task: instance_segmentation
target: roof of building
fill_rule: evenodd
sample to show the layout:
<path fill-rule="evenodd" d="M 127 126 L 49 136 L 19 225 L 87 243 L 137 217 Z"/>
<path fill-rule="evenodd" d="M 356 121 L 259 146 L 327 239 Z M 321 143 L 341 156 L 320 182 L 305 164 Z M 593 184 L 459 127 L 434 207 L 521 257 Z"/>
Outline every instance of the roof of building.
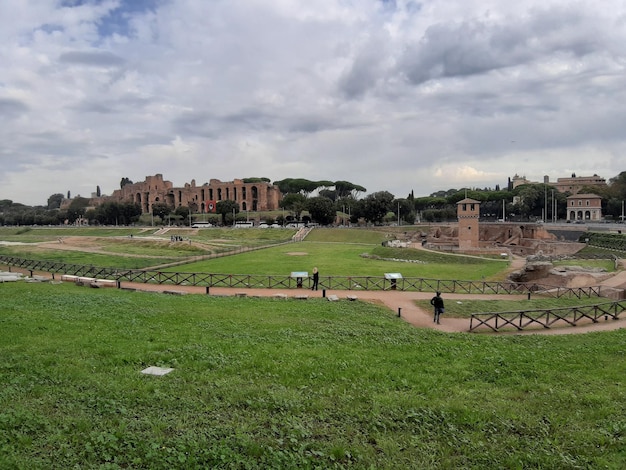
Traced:
<path fill-rule="evenodd" d="M 578 194 L 571 195 L 566 198 L 568 199 L 572 198 L 579 199 L 592 199 L 597 198 L 602 199 L 602 197 L 598 195 L 594 194 L 582 194 L 578 193 Z"/>

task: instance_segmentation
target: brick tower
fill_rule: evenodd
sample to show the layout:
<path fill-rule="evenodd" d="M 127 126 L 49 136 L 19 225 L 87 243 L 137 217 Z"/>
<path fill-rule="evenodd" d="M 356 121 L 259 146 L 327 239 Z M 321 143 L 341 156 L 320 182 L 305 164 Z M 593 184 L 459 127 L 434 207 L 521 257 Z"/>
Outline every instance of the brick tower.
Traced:
<path fill-rule="evenodd" d="M 479 227 L 480 201 L 474 200 L 469 198 L 465 198 L 457 203 L 458 233 L 459 249 L 475 249 L 479 248 Z"/>

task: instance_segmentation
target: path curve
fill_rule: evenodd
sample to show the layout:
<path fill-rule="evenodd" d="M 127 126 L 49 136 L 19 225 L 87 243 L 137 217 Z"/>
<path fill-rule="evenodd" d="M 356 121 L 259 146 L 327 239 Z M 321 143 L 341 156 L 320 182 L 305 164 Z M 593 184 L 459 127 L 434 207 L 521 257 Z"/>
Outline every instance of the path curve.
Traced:
<path fill-rule="evenodd" d="M 429 300 L 434 293 L 420 292 L 390 291 L 359 291 L 325 290 L 326 298 L 335 294 L 341 301 L 353 296 L 360 300 L 373 303 L 387 307 L 397 314 L 399 310 L 401 318 L 415 327 L 435 329 L 442 332 L 451 333 L 469 332 L 469 319 L 448 317 L 444 313 L 439 324 L 434 324 L 431 311 L 424 311 L 415 304 L 415 300 Z M 227 288 L 210 287 L 208 295 L 221 296 L 272 297 L 282 296 L 292 298 L 298 297 L 317 298 L 323 298 L 324 290 L 312 291 L 305 289 Z M 519 335 L 530 334 L 576 334 L 601 331 L 608 331 L 626 328 L 626 318 L 596 323 L 582 323 L 574 327 L 561 327 L 545 329 L 530 329 L 522 331 L 498 332 L 481 332 L 475 334 L 515 334 Z M 206 294 L 206 288 L 194 286 L 174 286 L 124 282 L 121 287 L 144 291 L 197 294 Z M 526 299 L 526 295 L 486 294 L 454 294 L 448 293 L 445 297 L 446 301 L 452 302 L 466 300 L 517 300 L 522 301 Z"/>

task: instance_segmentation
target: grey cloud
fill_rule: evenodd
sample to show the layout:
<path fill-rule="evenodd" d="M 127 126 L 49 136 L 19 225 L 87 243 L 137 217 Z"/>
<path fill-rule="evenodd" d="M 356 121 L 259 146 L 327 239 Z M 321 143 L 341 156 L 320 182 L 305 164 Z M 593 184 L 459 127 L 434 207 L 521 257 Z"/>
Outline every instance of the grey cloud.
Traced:
<path fill-rule="evenodd" d="M 582 57 L 596 51 L 603 49 L 601 32 L 596 28 L 593 18 L 587 18 L 582 14 L 569 9 L 558 9 L 533 12 L 524 20 L 495 23 L 482 20 L 473 20 L 456 23 L 439 23 L 428 28 L 419 44 L 410 44 L 399 60 L 399 69 L 414 85 L 433 79 L 451 77 L 461 77 L 481 74 L 506 67 L 526 64 L 534 60 L 550 57 L 557 53 L 567 54 Z"/>
<path fill-rule="evenodd" d="M 62 63 L 101 67 L 115 67 L 120 66 L 125 63 L 124 59 L 116 55 L 106 51 L 101 52 L 95 51 L 83 52 L 85 51 L 72 51 L 60 55 L 59 59 Z"/>
<path fill-rule="evenodd" d="M 380 75 L 381 66 L 380 65 L 380 59 L 374 54 L 370 52 L 361 55 L 355 59 L 350 69 L 341 79 L 339 85 L 340 89 L 346 97 L 351 99 L 360 97 L 375 85 Z"/>
<path fill-rule="evenodd" d="M 131 94 L 125 94 L 114 100 L 85 100 L 78 105 L 73 107 L 75 111 L 99 114 L 111 114 L 127 112 L 129 109 L 133 111 L 141 110 L 151 103 L 148 99 L 141 98 Z"/>
<path fill-rule="evenodd" d="M 0 117 L 4 117 L 13 118 L 18 116 L 28 111 L 29 107 L 24 103 L 18 100 L 9 98 L 0 98 Z"/>
<path fill-rule="evenodd" d="M 173 123 L 176 131 L 186 134 L 207 137 L 214 137 L 235 132 L 250 131 L 259 131 L 270 130 L 276 127 L 276 117 L 260 110 L 254 109 L 245 109 L 234 113 L 222 115 L 217 115 L 209 112 L 201 111 L 186 112 L 175 118 Z"/>

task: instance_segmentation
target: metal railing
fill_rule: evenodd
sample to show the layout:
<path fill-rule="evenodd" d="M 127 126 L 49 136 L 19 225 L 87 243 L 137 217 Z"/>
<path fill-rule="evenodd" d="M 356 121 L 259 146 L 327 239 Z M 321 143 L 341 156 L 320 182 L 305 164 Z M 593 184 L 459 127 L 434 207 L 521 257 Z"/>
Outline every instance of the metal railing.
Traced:
<path fill-rule="evenodd" d="M 610 319 L 617 320 L 626 308 L 626 301 L 616 301 L 607 303 L 592 305 L 516 311 L 507 312 L 477 313 L 471 315 L 469 331 L 471 332 L 480 329 L 496 332 L 504 330 L 514 330 L 519 331 L 535 327 L 551 328 L 553 326 L 577 326 L 581 321 L 597 323 L 603 318 L 606 322 Z"/>
<path fill-rule="evenodd" d="M 289 275 L 268 275 L 172 272 L 152 269 L 129 269 L 98 267 L 91 265 L 71 264 L 53 261 L 29 260 L 0 254 L 0 264 L 28 271 L 32 277 L 34 272 L 45 272 L 55 274 L 64 274 L 128 282 L 209 287 L 264 288 L 298 288 L 298 281 Z M 565 297 L 587 298 L 601 296 L 601 286 L 574 288 L 544 285 L 533 283 L 501 282 L 455 280 L 443 280 L 407 277 L 398 279 L 388 279 L 383 276 L 328 276 L 319 278 L 319 289 L 359 291 L 393 290 L 415 292 L 434 292 L 470 294 L 522 294 L 526 295 L 537 294 L 556 298 Z M 302 280 L 302 287 L 311 287 L 312 279 L 306 278 Z"/>

